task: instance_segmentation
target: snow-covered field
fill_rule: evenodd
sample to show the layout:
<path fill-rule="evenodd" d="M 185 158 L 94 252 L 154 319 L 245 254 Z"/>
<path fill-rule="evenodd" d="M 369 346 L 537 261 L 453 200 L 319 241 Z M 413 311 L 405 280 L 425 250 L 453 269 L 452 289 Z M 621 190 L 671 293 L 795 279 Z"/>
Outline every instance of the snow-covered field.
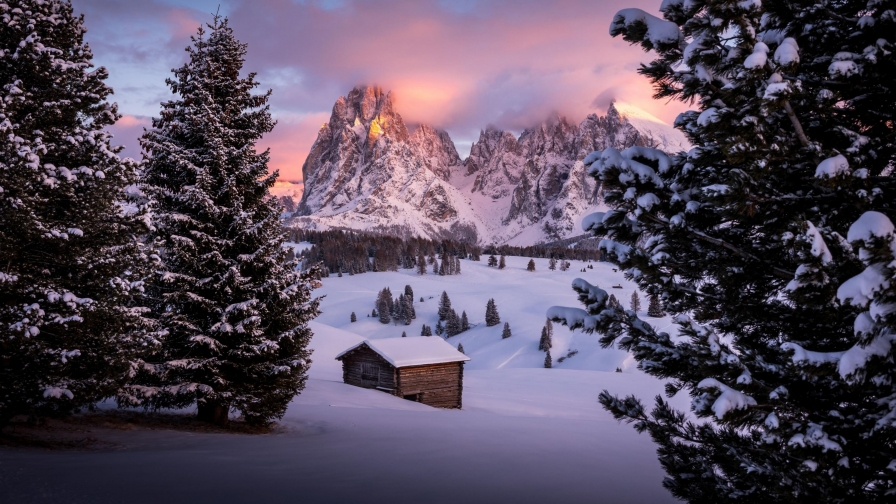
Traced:
<path fill-rule="evenodd" d="M 633 287 L 607 264 L 597 263 L 584 274 L 578 261 L 567 272 L 548 271 L 546 259 L 536 259 L 537 272 L 525 272 L 526 258 L 509 257 L 507 270 L 488 268 L 484 262 L 462 261 L 461 276 L 415 275 L 411 270 L 327 278 L 318 293 L 325 294 L 322 315 L 314 322 L 313 361 L 306 390 L 293 402 L 277 433 L 266 435 L 204 434 L 154 430 L 106 433 L 107 440 L 120 444 L 120 449 L 76 452 L 0 449 L 0 502 L 377 502 L 559 502 L 675 502 L 661 486 L 662 472 L 649 437 L 617 423 L 596 401 L 602 388 L 621 395 L 633 393 L 648 401 L 662 390 L 662 383 L 637 371 L 623 351 L 599 349 L 596 335 L 573 333 L 554 325 L 554 369 L 543 369 L 544 353 L 536 350 L 546 308 L 552 305 L 579 306 L 569 284 L 580 276 L 613 292 L 627 306 Z M 422 323 L 435 326 L 438 295 L 447 290 L 455 310 L 465 310 L 474 328 L 448 340 L 453 344 L 461 343 L 472 360 L 466 364 L 462 410 L 440 410 L 375 391 L 344 385 L 336 355 L 361 339 L 419 335 Z M 414 290 L 417 318 L 411 326 L 384 325 L 365 315 L 372 310 L 377 291 L 388 285 L 396 296 L 409 283 Z M 495 298 L 502 321 L 510 321 L 513 337 L 501 340 L 502 324 L 485 328 L 484 313 L 487 299 Z M 675 397 L 673 402 L 686 409 L 687 397 Z M 580 353 L 558 364 L 569 349 Z M 650 319 L 662 328 L 669 319 Z M 358 323 L 349 323 L 352 310 L 358 315 Z"/>

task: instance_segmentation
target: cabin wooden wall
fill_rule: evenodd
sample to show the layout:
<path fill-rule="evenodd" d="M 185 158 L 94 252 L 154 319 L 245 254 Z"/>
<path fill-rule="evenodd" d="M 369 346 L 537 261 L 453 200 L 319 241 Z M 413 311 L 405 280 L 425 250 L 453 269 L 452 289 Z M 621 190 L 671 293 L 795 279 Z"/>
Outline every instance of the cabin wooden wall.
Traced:
<path fill-rule="evenodd" d="M 343 371 L 343 378 L 345 383 L 366 388 L 377 388 L 394 389 L 396 382 L 395 369 L 384 359 L 375 352 L 365 346 L 357 349 L 342 357 Z M 362 374 L 362 365 L 371 366 L 375 366 L 378 371 L 376 380 L 364 380 Z"/>
<path fill-rule="evenodd" d="M 397 369 L 397 385 L 396 395 L 406 397 L 411 395 L 420 394 L 417 398 L 420 402 L 434 407 L 449 408 L 462 408 L 462 398 L 463 362 L 454 362 L 421 366 L 407 367 Z"/>

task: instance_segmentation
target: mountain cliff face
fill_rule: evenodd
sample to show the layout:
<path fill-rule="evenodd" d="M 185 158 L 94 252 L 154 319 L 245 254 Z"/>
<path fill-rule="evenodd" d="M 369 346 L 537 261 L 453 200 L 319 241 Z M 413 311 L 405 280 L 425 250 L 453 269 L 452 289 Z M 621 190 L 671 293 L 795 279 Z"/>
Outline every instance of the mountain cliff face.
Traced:
<path fill-rule="evenodd" d="M 541 241 L 551 241 L 581 234 L 581 218 L 600 207 L 598 189 L 580 161 L 590 152 L 611 147 L 621 149 L 634 145 L 659 147 L 673 152 L 689 148 L 681 133 L 634 109 L 612 106 L 606 116 L 589 115 L 577 126 L 558 116 L 518 136 L 490 127 L 481 132 L 467 159 L 462 161 L 447 133 L 423 124 L 411 133 L 393 107 L 392 96 L 377 87 L 359 87 L 337 100 L 329 122 L 322 127 L 303 168 L 305 191 L 291 225 L 311 227 L 343 227 L 412 235 L 474 239 L 482 243 L 532 244 Z"/>

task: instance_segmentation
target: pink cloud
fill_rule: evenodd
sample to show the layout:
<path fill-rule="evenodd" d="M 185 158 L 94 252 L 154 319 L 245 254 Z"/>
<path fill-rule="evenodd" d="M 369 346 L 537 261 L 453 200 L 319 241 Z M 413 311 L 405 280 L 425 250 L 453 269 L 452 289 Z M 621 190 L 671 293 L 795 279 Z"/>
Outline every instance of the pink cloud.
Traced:
<path fill-rule="evenodd" d="M 660 0 L 554 0 L 486 0 L 463 2 L 428 0 L 345 0 L 338 2 L 279 0 L 231 0 L 221 11 L 229 16 L 237 38 L 249 44 L 245 70 L 257 72 L 262 89 L 273 88 L 272 112 L 279 125 L 258 147 L 271 147 L 271 168 L 280 170 L 282 179 L 300 179 L 301 166 L 321 123 L 327 120 L 334 101 L 357 84 L 374 83 L 395 91 L 397 109 L 408 123 L 426 123 L 448 130 L 458 143 L 470 143 L 487 124 L 517 131 L 535 125 L 556 111 L 578 121 L 590 112 L 603 112 L 612 98 L 629 102 L 670 123 L 685 106 L 654 101 L 648 81 L 637 73 L 639 63 L 649 61 L 650 56 L 607 33 L 609 25 L 617 9 L 634 6 L 656 13 Z M 88 9 L 88 28 L 94 19 L 101 30 L 88 32 L 99 58 L 124 85 L 118 84 L 116 98 L 123 103 L 122 112 L 144 117 L 158 113 L 158 102 L 170 96 L 163 80 L 185 55 L 182 51 L 200 23 L 211 19 L 212 4 L 186 8 L 166 4 L 174 1 L 118 2 L 111 0 L 75 0 L 75 7 Z M 123 137 L 136 131 L 127 117 L 112 129 Z"/>

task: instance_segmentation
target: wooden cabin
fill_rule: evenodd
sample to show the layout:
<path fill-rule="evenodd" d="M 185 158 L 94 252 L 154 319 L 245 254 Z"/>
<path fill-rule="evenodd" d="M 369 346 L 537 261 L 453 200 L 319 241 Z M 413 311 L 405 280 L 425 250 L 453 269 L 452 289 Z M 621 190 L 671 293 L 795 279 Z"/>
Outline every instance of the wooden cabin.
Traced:
<path fill-rule="evenodd" d="M 463 367 L 468 357 L 439 337 L 401 337 L 362 341 L 335 357 L 342 362 L 344 383 L 366 388 L 374 388 L 406 399 L 441 408 L 462 408 Z"/>

